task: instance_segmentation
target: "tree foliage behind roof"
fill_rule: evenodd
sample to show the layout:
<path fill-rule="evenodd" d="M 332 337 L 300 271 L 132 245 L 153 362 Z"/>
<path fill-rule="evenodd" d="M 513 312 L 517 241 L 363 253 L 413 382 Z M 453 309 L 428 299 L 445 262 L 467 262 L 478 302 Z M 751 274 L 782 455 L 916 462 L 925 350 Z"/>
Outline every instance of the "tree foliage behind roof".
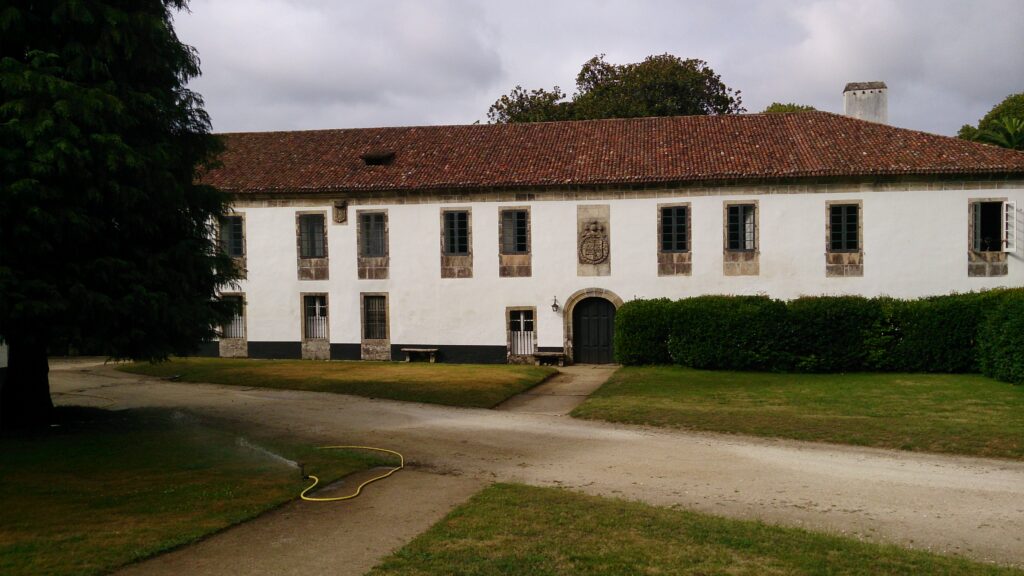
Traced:
<path fill-rule="evenodd" d="M 958 131 L 958 136 L 963 139 L 988 143 L 1003 147 L 1020 150 L 1024 149 L 1024 135 L 1020 128 L 1020 123 L 1024 122 L 1024 92 L 1007 96 L 1003 101 L 996 105 L 984 116 L 980 119 L 977 126 L 966 124 Z"/>
<path fill-rule="evenodd" d="M 199 74 L 197 54 L 178 40 L 172 27 L 173 11 L 185 8 L 186 0 L 44 0 L 5 5 L 0 23 L 0 317 L 0 331 L 11 344 L 11 381 L 19 351 L 61 343 L 116 357 L 153 358 L 190 350 L 228 313 L 226 304 L 214 302 L 216 288 L 236 276 L 229 259 L 219 254 L 213 242 L 213 226 L 224 211 L 226 197 L 213 188 L 194 184 L 199 170 L 219 149 L 200 97 L 186 88 L 187 81 Z"/>
<path fill-rule="evenodd" d="M 812 106 L 793 103 L 787 103 L 773 102 L 764 109 L 761 113 L 786 113 L 805 112 L 816 111 L 817 109 Z"/>
<path fill-rule="evenodd" d="M 684 59 L 668 54 L 650 56 L 641 62 L 618 65 L 607 62 L 602 54 L 592 58 L 583 65 L 576 79 L 577 91 L 568 101 L 560 88 L 527 90 L 518 85 L 508 94 L 500 97 L 489 109 L 488 118 L 491 123 L 502 123 L 663 116 L 725 114 L 744 112 L 740 92 L 727 87 L 704 60 Z"/>

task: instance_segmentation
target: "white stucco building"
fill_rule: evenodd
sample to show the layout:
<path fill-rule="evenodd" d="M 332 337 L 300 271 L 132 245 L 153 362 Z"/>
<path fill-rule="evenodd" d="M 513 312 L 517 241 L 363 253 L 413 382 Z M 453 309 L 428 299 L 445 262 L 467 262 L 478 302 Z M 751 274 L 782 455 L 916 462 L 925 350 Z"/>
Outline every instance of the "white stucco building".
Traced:
<path fill-rule="evenodd" d="M 717 294 L 765 294 L 779 298 L 821 294 L 911 297 L 1024 285 L 1024 250 L 1018 241 L 1024 204 L 1024 154 L 827 113 L 681 117 L 503 125 L 449 126 L 227 134 L 223 165 L 203 178 L 233 195 L 234 216 L 222 227 L 222 244 L 244 266 L 246 278 L 225 293 L 244 300 L 244 312 L 209 353 L 261 357 L 404 359 L 403 348 L 436 349 L 439 361 L 526 362 L 535 351 L 563 352 L 574 361 L 610 362 L 615 308 L 629 299 Z"/>

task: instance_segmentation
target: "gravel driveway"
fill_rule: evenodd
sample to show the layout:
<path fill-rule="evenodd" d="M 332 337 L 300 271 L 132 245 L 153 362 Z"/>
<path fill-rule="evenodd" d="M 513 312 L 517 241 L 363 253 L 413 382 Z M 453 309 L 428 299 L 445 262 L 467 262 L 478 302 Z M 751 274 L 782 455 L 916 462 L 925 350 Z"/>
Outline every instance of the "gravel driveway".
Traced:
<path fill-rule="evenodd" d="M 566 417 L 442 407 L 319 393 L 172 383 L 116 372 L 109 368 L 78 365 L 51 372 L 52 391 L 99 395 L 116 401 L 114 408 L 155 406 L 185 408 L 201 413 L 256 423 L 331 443 L 367 444 L 400 450 L 418 472 L 455 476 L 474 483 L 505 481 L 570 488 L 586 492 L 702 511 L 729 517 L 754 519 L 1024 567 L 1024 463 L 701 433 L 680 432 L 576 420 Z M 89 397 L 56 396 L 58 402 L 86 404 Z"/>

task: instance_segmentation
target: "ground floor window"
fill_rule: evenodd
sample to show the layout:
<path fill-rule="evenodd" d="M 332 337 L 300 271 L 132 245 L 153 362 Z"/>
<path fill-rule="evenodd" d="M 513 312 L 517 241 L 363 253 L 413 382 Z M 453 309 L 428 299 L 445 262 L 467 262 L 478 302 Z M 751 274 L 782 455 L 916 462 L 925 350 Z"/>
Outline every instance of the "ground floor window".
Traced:
<path fill-rule="evenodd" d="M 513 309 L 509 311 L 509 353 L 512 355 L 530 355 L 534 354 L 536 349 L 535 342 L 535 313 L 533 309 Z"/>
<path fill-rule="evenodd" d="M 363 339 L 370 340 L 383 340 L 388 339 L 387 320 L 387 308 L 386 297 L 382 295 L 363 295 Z"/>
<path fill-rule="evenodd" d="M 308 295 L 304 296 L 304 332 L 303 337 L 306 339 L 327 339 L 328 333 L 328 316 L 327 297 L 323 294 L 317 295 Z"/>
<path fill-rule="evenodd" d="M 233 304 L 235 308 L 235 312 L 231 320 L 224 324 L 221 329 L 222 338 L 234 338 L 241 339 L 245 338 L 244 300 L 242 296 L 238 295 L 226 295 L 221 298 L 226 302 Z"/>
<path fill-rule="evenodd" d="M 983 201 L 974 203 L 973 218 L 973 246 L 974 250 L 981 252 L 1001 252 L 1004 248 L 1005 240 L 1004 235 L 1005 203 L 1001 201 Z"/>

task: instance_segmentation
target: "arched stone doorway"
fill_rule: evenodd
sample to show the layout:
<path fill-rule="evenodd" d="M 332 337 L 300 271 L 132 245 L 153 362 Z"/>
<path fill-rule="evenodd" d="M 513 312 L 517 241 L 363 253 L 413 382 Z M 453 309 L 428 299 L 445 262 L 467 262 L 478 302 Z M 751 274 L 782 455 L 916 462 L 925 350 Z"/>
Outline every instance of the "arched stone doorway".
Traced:
<path fill-rule="evenodd" d="M 615 311 L 624 303 L 617 295 L 607 290 L 596 288 L 589 288 L 575 292 L 567 299 L 563 308 L 564 348 L 568 359 L 575 363 L 614 363 L 612 346 L 614 333 L 614 321 Z"/>

